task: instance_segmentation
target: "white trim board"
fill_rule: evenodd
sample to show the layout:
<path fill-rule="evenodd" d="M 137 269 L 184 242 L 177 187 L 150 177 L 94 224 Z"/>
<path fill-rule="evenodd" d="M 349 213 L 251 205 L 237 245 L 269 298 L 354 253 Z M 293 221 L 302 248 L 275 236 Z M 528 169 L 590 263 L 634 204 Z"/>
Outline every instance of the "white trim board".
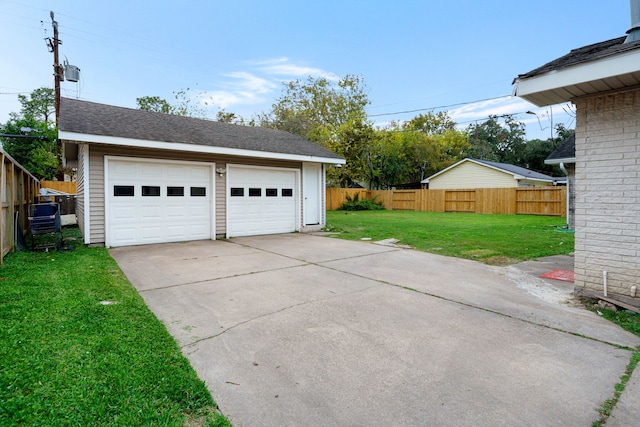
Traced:
<path fill-rule="evenodd" d="M 258 158 L 311 162 L 316 163 L 341 164 L 346 164 L 346 160 L 342 159 L 295 154 L 288 154 L 264 151 L 250 150 L 193 144 L 155 141 L 85 134 L 63 131 L 59 131 L 58 139 L 69 141 L 85 142 L 106 145 L 116 145 L 140 148 L 144 148 L 202 153 Z"/>

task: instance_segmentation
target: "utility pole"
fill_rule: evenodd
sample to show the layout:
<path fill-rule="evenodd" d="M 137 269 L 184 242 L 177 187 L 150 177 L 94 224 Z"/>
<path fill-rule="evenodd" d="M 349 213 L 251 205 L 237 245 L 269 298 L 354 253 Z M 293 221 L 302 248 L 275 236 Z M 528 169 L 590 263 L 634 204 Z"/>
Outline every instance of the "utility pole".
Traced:
<path fill-rule="evenodd" d="M 58 46 L 63 43 L 59 39 L 58 24 L 54 17 L 54 12 L 51 10 L 50 15 L 52 21 L 53 31 L 53 39 L 49 38 L 47 40 L 50 52 L 52 52 L 54 56 L 54 61 L 53 65 L 54 71 L 55 111 L 55 120 L 56 128 L 58 127 L 61 95 L 60 90 L 60 82 L 64 79 L 63 68 L 59 62 L 59 51 Z M 56 141 L 56 155 L 58 162 L 58 166 L 57 179 L 60 181 L 64 180 L 64 175 L 62 169 L 62 143 L 58 138 Z"/>

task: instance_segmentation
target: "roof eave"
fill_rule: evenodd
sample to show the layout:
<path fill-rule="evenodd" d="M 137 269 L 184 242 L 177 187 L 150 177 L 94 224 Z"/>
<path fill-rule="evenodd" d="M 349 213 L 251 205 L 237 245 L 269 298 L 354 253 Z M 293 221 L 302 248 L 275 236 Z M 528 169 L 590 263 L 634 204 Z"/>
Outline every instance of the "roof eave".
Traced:
<path fill-rule="evenodd" d="M 618 55 L 612 56 L 530 77 L 519 77 L 514 80 L 513 95 L 524 99 L 540 107 L 566 102 L 579 97 L 612 90 L 626 88 L 640 83 L 640 48 Z"/>
<path fill-rule="evenodd" d="M 558 165 L 562 163 L 568 163 L 566 164 L 572 163 L 576 163 L 576 158 L 574 157 L 568 157 L 566 158 L 550 159 L 546 159 L 543 163 L 550 165 Z"/>
<path fill-rule="evenodd" d="M 67 131 L 58 131 L 58 137 L 60 140 L 80 143 L 90 143 L 104 145 L 117 145 L 141 148 L 180 151 L 247 157 L 298 161 L 341 165 L 346 164 L 345 158 L 338 158 L 298 154 L 282 153 L 212 146 L 170 142 L 155 141 L 98 135 L 71 132 Z"/>
<path fill-rule="evenodd" d="M 552 183 L 557 181 L 556 179 L 552 179 L 551 177 L 550 179 L 534 178 L 522 177 L 518 179 L 515 180 L 520 181 L 524 180 L 528 181 L 543 182 L 550 182 Z"/>

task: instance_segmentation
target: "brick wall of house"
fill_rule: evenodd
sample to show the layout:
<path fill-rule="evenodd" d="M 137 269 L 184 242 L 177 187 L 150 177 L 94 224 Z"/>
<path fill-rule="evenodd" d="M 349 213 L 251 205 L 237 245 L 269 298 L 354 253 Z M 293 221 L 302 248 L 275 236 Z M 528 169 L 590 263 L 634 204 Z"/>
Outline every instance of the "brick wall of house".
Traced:
<path fill-rule="evenodd" d="M 577 108 L 576 130 L 575 223 L 575 277 L 576 295 L 585 290 L 603 293 L 603 270 L 607 271 L 608 293 L 624 297 L 624 300 L 635 305 L 640 301 L 640 291 L 634 296 L 631 289 L 634 285 L 640 288 L 640 89 L 578 99 L 574 102 Z"/>

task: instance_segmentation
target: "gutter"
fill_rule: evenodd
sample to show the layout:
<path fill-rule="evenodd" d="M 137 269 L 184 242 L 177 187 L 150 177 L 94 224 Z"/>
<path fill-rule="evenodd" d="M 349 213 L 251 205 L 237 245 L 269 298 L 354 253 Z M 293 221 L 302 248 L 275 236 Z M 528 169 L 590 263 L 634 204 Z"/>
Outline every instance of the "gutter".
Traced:
<path fill-rule="evenodd" d="M 570 220 L 570 190 L 569 186 L 570 186 L 569 174 L 566 168 L 565 167 L 564 162 L 559 163 L 560 168 L 567 178 L 566 183 L 567 188 L 566 195 L 567 200 L 566 201 L 566 225 L 567 231 L 570 227 L 569 228 Z"/>

